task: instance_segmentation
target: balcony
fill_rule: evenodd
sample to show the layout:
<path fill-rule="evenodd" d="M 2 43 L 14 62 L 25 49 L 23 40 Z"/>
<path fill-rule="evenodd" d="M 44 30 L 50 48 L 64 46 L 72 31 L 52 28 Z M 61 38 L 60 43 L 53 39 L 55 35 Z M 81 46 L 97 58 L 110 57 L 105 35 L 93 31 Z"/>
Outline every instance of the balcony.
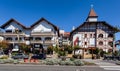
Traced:
<path fill-rule="evenodd" d="M 55 35 L 54 32 L 33 32 L 32 31 L 31 36 L 51 36 Z"/>
<path fill-rule="evenodd" d="M 43 41 L 41 40 L 31 40 L 30 43 L 41 43 L 42 45 Z"/>
<path fill-rule="evenodd" d="M 16 33 L 8 32 L 10 33 L 6 32 L 8 33 L 0 33 L 0 35 L 5 36 L 17 36 L 18 34 Z M 19 37 L 20 36 L 24 36 L 25 34 L 21 32 L 20 34 L 19 32 Z"/>
<path fill-rule="evenodd" d="M 5 40 L 9 43 L 25 43 L 25 41 L 20 41 L 14 40 L 16 41 L 10 40 Z"/>
<path fill-rule="evenodd" d="M 43 43 L 47 44 L 51 44 L 55 43 L 55 42 L 51 40 L 47 40 Z"/>
<path fill-rule="evenodd" d="M 37 40 L 33 40 L 29 41 L 32 43 L 36 43 L 47 44 L 53 44 L 54 42 L 55 41 L 49 40 L 44 41 L 40 40 L 39 41 Z"/>

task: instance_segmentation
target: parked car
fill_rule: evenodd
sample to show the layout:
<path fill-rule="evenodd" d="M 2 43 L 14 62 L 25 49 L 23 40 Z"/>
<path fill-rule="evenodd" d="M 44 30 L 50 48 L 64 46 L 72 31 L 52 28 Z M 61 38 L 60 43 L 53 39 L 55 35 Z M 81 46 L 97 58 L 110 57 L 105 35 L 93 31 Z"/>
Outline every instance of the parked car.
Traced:
<path fill-rule="evenodd" d="M 35 54 L 30 58 L 35 59 L 46 59 L 46 54 L 44 53 L 40 53 L 42 54 Z"/>
<path fill-rule="evenodd" d="M 18 53 L 12 56 L 13 59 L 24 59 L 27 58 L 25 59 L 29 58 L 29 56 L 24 54 L 25 53 Z"/>

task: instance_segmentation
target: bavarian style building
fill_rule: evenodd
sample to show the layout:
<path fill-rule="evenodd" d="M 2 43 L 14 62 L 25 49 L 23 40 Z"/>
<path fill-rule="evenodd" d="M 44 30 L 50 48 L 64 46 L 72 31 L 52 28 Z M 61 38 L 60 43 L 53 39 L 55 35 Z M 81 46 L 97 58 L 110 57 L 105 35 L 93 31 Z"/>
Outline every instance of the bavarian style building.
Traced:
<path fill-rule="evenodd" d="M 105 21 L 98 21 L 98 16 L 95 12 L 93 8 L 92 7 L 85 22 L 84 21 L 81 25 L 76 28 L 70 33 L 71 37 L 72 45 L 74 46 L 78 46 L 82 48 L 82 50 L 79 50 L 75 52 L 78 54 L 83 54 L 84 51 L 84 54 L 89 54 L 89 50 L 91 49 L 95 49 L 98 48 L 106 52 L 108 52 L 116 49 L 114 46 L 114 39 L 116 31 L 115 32 L 115 27 L 112 26 Z"/>
<path fill-rule="evenodd" d="M 8 42 L 9 44 L 9 46 L 7 46 L 13 50 L 11 51 L 18 51 L 19 49 L 19 44 L 22 43 L 29 45 L 33 48 L 42 48 L 46 49 L 49 46 L 56 46 L 58 41 L 57 39 L 59 35 L 59 31 L 58 27 L 46 20 L 47 19 L 42 18 L 36 22 L 29 27 L 27 27 L 23 25 L 14 19 L 11 19 L 0 27 L 4 30 L 0 33 L 0 35 L 3 39 L 4 40 Z"/>

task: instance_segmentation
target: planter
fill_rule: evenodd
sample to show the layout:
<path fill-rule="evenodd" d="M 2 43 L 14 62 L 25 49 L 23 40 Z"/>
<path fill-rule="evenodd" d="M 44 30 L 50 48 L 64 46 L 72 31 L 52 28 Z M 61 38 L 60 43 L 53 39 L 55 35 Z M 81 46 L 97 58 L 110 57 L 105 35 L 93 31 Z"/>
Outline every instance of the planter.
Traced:
<path fill-rule="evenodd" d="M 25 57 L 24 62 L 28 63 L 29 62 L 28 59 L 27 60 Z"/>
<path fill-rule="evenodd" d="M 33 63 L 34 63 L 34 59 L 30 59 L 30 62 Z"/>
<path fill-rule="evenodd" d="M 38 63 L 38 59 L 34 59 L 34 62 L 37 63 Z"/>

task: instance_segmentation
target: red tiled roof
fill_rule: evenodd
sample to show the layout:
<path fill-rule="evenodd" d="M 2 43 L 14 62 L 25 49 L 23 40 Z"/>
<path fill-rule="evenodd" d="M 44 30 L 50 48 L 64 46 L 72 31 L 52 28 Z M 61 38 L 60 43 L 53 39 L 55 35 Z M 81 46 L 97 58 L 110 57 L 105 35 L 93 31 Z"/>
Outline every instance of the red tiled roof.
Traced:
<path fill-rule="evenodd" d="M 65 36 L 69 37 L 70 36 L 70 32 L 65 32 L 64 35 Z"/>
<path fill-rule="evenodd" d="M 94 10 L 92 7 L 89 13 L 89 17 L 93 17 L 97 16 L 97 15 Z"/>

